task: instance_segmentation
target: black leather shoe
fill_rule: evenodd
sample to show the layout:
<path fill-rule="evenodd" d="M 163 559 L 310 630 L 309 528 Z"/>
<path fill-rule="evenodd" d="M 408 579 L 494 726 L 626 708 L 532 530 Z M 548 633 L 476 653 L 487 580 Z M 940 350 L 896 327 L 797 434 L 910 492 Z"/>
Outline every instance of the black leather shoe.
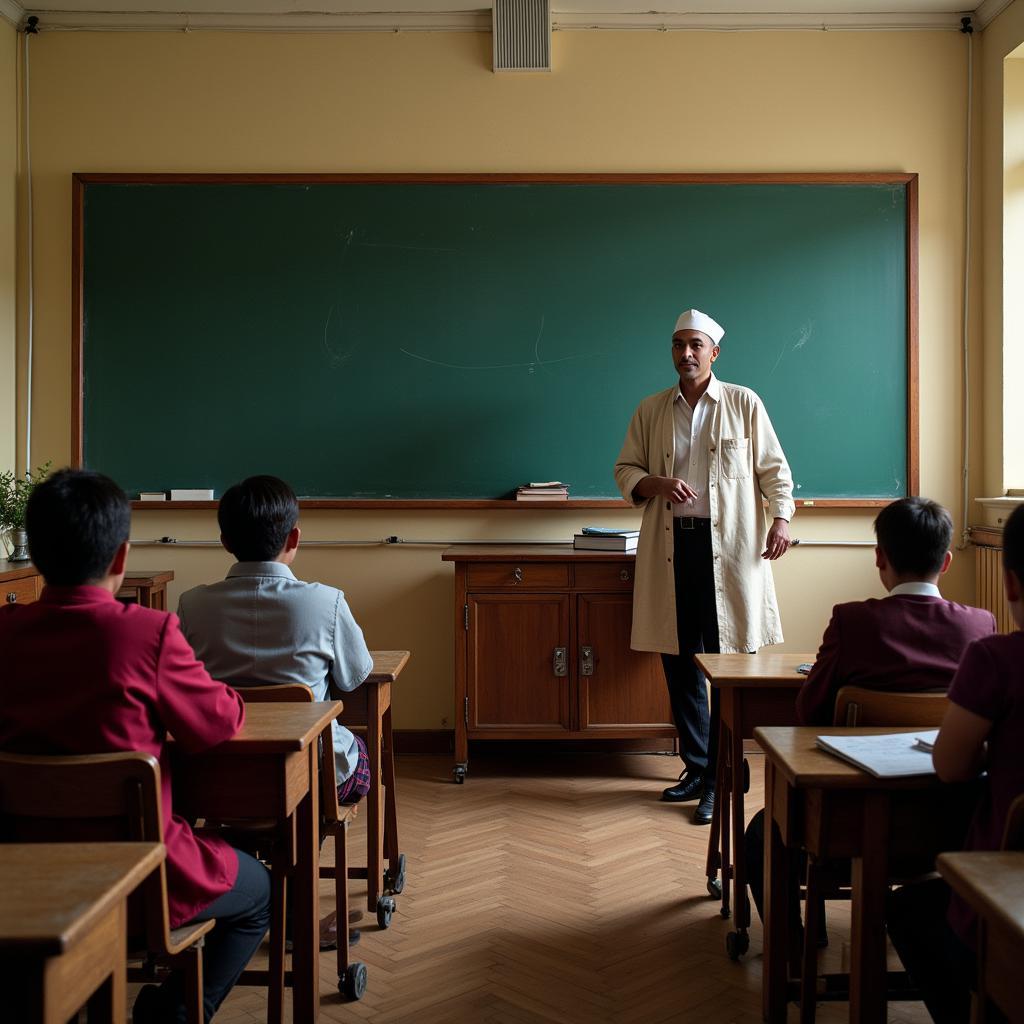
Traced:
<path fill-rule="evenodd" d="M 693 819 L 694 823 L 700 825 L 706 825 L 711 823 L 714 809 L 715 799 L 715 785 L 710 783 L 704 787 L 698 806 L 695 811 Z"/>
<path fill-rule="evenodd" d="M 704 774 L 691 771 L 686 771 L 677 784 L 664 790 L 661 799 L 667 802 L 682 802 L 697 799 L 700 795 L 704 787 Z"/>

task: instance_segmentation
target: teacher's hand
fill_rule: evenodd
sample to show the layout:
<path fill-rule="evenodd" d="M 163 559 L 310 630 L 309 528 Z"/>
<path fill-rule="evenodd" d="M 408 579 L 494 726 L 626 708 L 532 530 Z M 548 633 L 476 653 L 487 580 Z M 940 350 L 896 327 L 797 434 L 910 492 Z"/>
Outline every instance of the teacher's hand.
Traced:
<path fill-rule="evenodd" d="M 787 552 L 791 544 L 787 520 L 776 518 L 768 532 L 766 544 L 766 548 L 761 557 L 768 560 L 776 560 Z"/>
<path fill-rule="evenodd" d="M 677 503 L 684 503 L 692 501 L 698 497 L 698 492 L 681 479 L 670 477 L 658 477 L 661 484 L 660 494 L 670 501 Z"/>

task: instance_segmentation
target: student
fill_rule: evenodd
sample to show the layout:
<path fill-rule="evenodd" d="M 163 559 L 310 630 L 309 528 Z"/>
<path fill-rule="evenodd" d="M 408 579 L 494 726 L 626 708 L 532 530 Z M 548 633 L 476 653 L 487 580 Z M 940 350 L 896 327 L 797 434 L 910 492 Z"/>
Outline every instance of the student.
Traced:
<path fill-rule="evenodd" d="M 363 636 L 349 609 L 342 592 L 330 586 L 298 580 L 289 569 L 297 554 L 301 537 L 296 496 L 285 482 L 273 476 L 254 476 L 228 489 L 219 502 L 218 517 L 223 547 L 238 560 L 222 582 L 196 587 L 181 595 L 178 611 L 184 633 L 198 657 L 216 677 L 239 687 L 299 682 L 309 687 L 318 701 L 329 699 L 329 691 L 344 693 L 357 689 L 373 668 Z M 356 804 L 370 789 L 368 754 L 363 740 L 335 722 L 333 728 L 338 796 L 342 804 Z M 330 948 L 336 940 L 334 914 L 321 923 L 321 948 Z"/>
<path fill-rule="evenodd" d="M 1011 634 L 990 636 L 972 643 L 966 650 L 949 690 L 950 705 L 937 738 L 932 760 L 940 780 L 952 783 L 974 779 L 984 770 L 983 789 L 964 845 L 967 850 L 999 850 L 1010 804 L 1024 791 L 1024 651 L 1024 508 L 1016 508 L 1005 524 L 1003 539 L 1004 590 L 1017 630 Z M 976 917 L 966 903 L 953 894 L 943 879 L 900 888 L 890 899 L 887 925 L 892 941 L 916 985 L 922 990 L 927 1008 L 937 1023 L 967 1022 L 971 1012 L 969 991 L 974 979 Z M 989 1007 L 987 1019 L 1003 1019 Z"/>
<path fill-rule="evenodd" d="M 936 584 L 951 562 L 952 521 L 947 510 L 932 500 L 914 496 L 894 501 L 880 512 L 875 521 L 875 564 L 888 597 L 835 605 L 813 667 L 796 700 L 797 720 L 803 725 L 832 725 L 836 692 L 846 684 L 879 690 L 946 690 L 968 643 L 993 633 L 997 625 L 991 612 L 944 600 Z M 759 915 L 762 911 L 764 811 L 753 818 L 745 835 L 749 887 Z M 800 932 L 798 903 L 791 907 L 791 936 Z"/>
<path fill-rule="evenodd" d="M 244 720 L 244 704 L 233 690 L 211 678 L 192 653 L 173 614 L 118 602 L 115 596 L 122 583 L 129 546 L 130 502 L 111 479 L 95 472 L 60 470 L 35 489 L 27 506 L 26 525 L 31 555 L 46 584 L 38 603 L 0 607 L 0 750 L 25 754 L 68 755 L 132 750 L 153 754 L 160 763 L 171 928 L 215 917 L 217 925 L 204 941 L 204 1011 L 209 1022 L 267 932 L 271 883 L 265 866 L 218 838 L 195 835 L 186 821 L 173 813 L 172 769 L 164 738 L 172 731 L 179 749 L 198 753 L 234 736 Z M 176 972 L 162 987 L 144 987 L 132 1010 L 135 1024 L 185 1021 L 183 978 Z"/>

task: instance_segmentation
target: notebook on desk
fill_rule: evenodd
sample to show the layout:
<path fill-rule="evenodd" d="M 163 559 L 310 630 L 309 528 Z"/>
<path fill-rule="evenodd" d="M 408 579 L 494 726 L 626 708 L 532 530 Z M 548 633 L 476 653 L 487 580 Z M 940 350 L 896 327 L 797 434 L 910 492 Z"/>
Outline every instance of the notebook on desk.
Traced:
<path fill-rule="evenodd" d="M 823 735 L 817 737 L 817 745 L 822 749 L 880 778 L 891 778 L 935 774 L 930 749 L 939 730 L 869 735 Z"/>

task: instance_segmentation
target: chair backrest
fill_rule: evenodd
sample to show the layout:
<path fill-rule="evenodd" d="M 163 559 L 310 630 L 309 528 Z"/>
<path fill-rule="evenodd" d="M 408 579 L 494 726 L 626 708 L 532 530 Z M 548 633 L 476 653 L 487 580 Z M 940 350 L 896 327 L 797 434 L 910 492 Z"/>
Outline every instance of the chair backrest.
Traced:
<path fill-rule="evenodd" d="M 247 703 L 309 702 L 314 702 L 314 695 L 310 688 L 300 683 L 287 683 L 261 686 L 234 687 Z"/>
<path fill-rule="evenodd" d="M 320 735 L 320 805 L 322 824 L 329 827 L 339 821 L 340 809 L 337 794 L 332 726 L 328 725 Z M 262 686 L 234 687 L 247 703 L 314 702 L 314 695 L 310 688 L 300 683 L 289 683 Z"/>
<path fill-rule="evenodd" d="M 940 726 L 949 702 L 945 691 L 891 691 L 875 690 L 850 685 L 841 687 L 836 696 L 833 724 L 839 726 Z"/>
<path fill-rule="evenodd" d="M 1024 793 L 1015 799 L 1011 805 L 1008 812 L 1002 843 L 1002 850 L 1024 851 Z"/>
<path fill-rule="evenodd" d="M 40 756 L 0 753 L 0 842 L 164 841 L 159 764 L 152 755 L 140 752 L 120 752 L 94 755 Z M 170 939 L 165 863 L 161 864 L 139 888 L 146 946 L 155 952 L 167 947 Z"/>

